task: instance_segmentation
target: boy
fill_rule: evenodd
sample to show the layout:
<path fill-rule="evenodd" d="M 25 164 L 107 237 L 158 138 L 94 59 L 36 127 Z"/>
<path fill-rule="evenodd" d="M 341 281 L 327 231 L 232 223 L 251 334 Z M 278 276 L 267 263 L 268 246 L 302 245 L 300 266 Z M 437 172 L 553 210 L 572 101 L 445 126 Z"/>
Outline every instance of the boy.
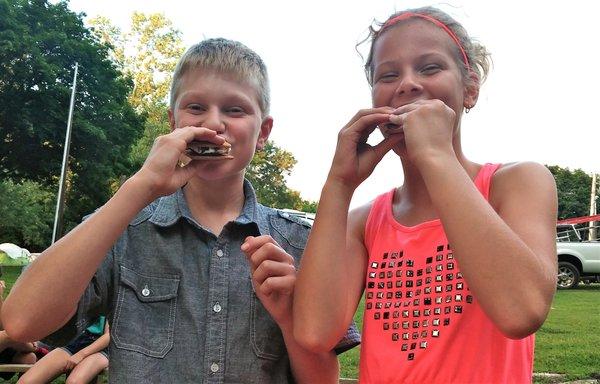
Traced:
<path fill-rule="evenodd" d="M 308 233 L 308 228 L 292 218 L 257 203 L 252 187 L 243 177 L 255 150 L 263 147 L 271 131 L 273 120 L 269 115 L 269 93 L 266 69 L 260 57 L 241 44 L 223 39 L 210 39 L 190 48 L 180 60 L 173 77 L 169 116 L 172 133 L 157 139 L 143 167 L 127 181 L 109 202 L 38 258 L 16 284 L 2 312 L 9 333 L 22 341 L 44 336 L 64 325 L 63 329 L 48 338 L 54 343 L 67 341 L 83 330 L 91 320 L 101 314 L 107 314 L 111 324 L 110 381 L 120 383 L 132 382 L 281 383 L 293 381 L 311 383 L 336 382 L 338 374 L 337 360 L 333 352 L 314 354 L 299 347 L 292 336 L 291 304 L 296 270 Z M 192 140 L 231 145 L 231 159 L 187 161 L 182 155 Z M 354 330 L 335 350 L 341 351 L 357 344 Z M 47 286 L 52 294 L 39 300 Z"/>

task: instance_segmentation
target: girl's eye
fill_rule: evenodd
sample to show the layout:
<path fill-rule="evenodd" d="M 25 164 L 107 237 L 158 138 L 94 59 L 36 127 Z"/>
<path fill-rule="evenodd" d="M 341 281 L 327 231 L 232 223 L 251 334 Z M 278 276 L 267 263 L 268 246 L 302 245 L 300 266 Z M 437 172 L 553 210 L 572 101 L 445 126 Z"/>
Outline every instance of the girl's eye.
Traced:
<path fill-rule="evenodd" d="M 431 64 L 424 66 L 421 70 L 421 72 L 428 74 L 436 73 L 437 72 L 441 69 L 439 65 L 435 64 Z"/>
<path fill-rule="evenodd" d="M 381 75 L 380 75 L 377 80 L 377 81 L 388 82 L 394 81 L 397 77 L 398 75 L 395 73 L 386 73 Z"/>

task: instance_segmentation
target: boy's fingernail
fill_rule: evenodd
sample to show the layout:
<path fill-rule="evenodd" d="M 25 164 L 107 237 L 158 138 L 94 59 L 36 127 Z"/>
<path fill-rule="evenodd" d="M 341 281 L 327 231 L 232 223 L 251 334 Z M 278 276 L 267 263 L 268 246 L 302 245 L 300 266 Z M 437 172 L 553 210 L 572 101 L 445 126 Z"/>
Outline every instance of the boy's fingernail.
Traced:
<path fill-rule="evenodd" d="M 246 251 L 249 247 L 250 246 L 246 243 L 243 243 L 241 246 L 241 250 Z"/>

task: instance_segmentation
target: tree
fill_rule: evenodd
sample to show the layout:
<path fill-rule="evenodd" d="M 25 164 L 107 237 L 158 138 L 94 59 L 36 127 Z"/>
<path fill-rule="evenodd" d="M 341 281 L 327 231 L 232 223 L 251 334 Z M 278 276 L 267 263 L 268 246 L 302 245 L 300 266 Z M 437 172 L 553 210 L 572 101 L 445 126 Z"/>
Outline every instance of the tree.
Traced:
<path fill-rule="evenodd" d="M 137 111 L 146 115 L 146 120 L 143 135 L 134 145 L 130 154 L 130 158 L 134 167 L 139 168 L 143 163 L 156 137 L 169 132 L 167 100 L 173 73 L 178 60 L 184 51 L 181 34 L 163 14 L 146 14 L 134 11 L 131 18 L 131 27 L 129 31 L 122 31 L 111 23 L 107 18 L 101 16 L 91 19 L 89 23 L 97 37 L 111 48 L 111 57 L 120 70 L 133 80 L 134 87 L 128 98 Z"/>
<path fill-rule="evenodd" d="M 558 196 L 558 220 L 574 217 L 589 215 L 589 208 L 591 188 L 591 176 L 580 169 L 571 170 L 568 168 L 562 168 L 559 166 L 554 165 L 552 166 L 547 166 L 553 175 L 556 181 Z"/>
<path fill-rule="evenodd" d="M 276 146 L 271 141 L 267 141 L 266 145 L 261 151 L 257 152 L 247 170 L 246 176 L 252 183 L 256 191 L 258 201 L 265 205 L 277 208 L 290 208 L 300 210 L 308 209 L 309 212 L 316 212 L 316 203 L 305 201 L 301 198 L 300 193 L 287 187 L 285 177 L 290 175 L 296 161 L 291 153 Z"/>
<path fill-rule="evenodd" d="M 55 193 L 37 182 L 27 181 L 16 184 L 11 179 L 0 181 L 0 236 L 1 242 L 8 242 L 17 244 L 33 252 L 42 250 L 47 246 L 52 234 L 52 228 L 53 210 L 55 202 Z"/>
<path fill-rule="evenodd" d="M 107 18 L 98 17 L 89 21 L 99 39 L 111 47 L 111 56 L 122 71 L 131 77 L 134 83 L 134 90 L 130 97 L 130 101 L 138 110 L 147 116 L 143 135 L 132 148 L 131 155 L 132 163 L 138 167 L 142 165 L 156 137 L 169 131 L 167 98 L 172 75 L 179 57 L 183 54 L 184 50 L 180 32 L 174 28 L 172 23 L 162 14 L 145 14 L 136 12 L 132 15 L 130 31 L 124 32 L 114 26 Z M 256 155 L 249 166 L 247 175 L 257 190 L 257 197 L 262 204 L 283 208 L 292 208 L 316 213 L 316 202 L 304 201 L 298 192 L 290 189 L 286 186 L 285 176 L 290 174 L 296 162 L 292 154 L 278 147 L 273 142 L 268 142 L 266 148 Z"/>
<path fill-rule="evenodd" d="M 172 75 L 178 60 L 184 52 L 184 47 L 181 37 L 181 32 L 174 28 L 172 22 L 160 13 L 146 14 L 139 12 L 133 12 L 131 19 L 131 29 L 125 33 L 116 27 L 105 17 L 97 17 L 89 21 L 97 37 L 112 47 L 112 57 L 121 71 L 133 79 L 134 87 L 129 96 L 130 103 L 140 112 L 146 112 L 156 107 L 157 104 L 164 104 L 169 93 Z"/>
<path fill-rule="evenodd" d="M 46 0 L 0 0 L 0 141 L 0 170 L 4 178 L 11 178 L 17 182 L 31 180 L 56 191 L 61 166 L 71 85 L 75 61 L 80 65 L 70 156 L 70 186 L 68 190 L 65 214 L 68 227 L 80 221 L 81 217 L 106 201 L 110 195 L 110 182 L 123 174 L 132 173 L 129 158 L 130 145 L 141 135 L 143 120 L 126 101 L 132 86 L 131 81 L 122 76 L 108 57 L 108 50 L 83 25 L 82 16 L 69 11 L 66 2 L 50 3 Z"/>

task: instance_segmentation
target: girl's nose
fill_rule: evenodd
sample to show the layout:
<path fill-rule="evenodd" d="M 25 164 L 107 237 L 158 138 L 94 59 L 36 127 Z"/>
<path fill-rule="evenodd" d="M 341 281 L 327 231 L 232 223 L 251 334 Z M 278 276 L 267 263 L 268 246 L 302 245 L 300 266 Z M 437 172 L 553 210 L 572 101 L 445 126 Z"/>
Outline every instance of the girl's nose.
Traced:
<path fill-rule="evenodd" d="M 401 79 L 396 90 L 396 94 L 399 96 L 404 96 L 413 94 L 422 91 L 422 87 L 418 80 L 416 75 L 413 73 L 405 73 Z"/>

